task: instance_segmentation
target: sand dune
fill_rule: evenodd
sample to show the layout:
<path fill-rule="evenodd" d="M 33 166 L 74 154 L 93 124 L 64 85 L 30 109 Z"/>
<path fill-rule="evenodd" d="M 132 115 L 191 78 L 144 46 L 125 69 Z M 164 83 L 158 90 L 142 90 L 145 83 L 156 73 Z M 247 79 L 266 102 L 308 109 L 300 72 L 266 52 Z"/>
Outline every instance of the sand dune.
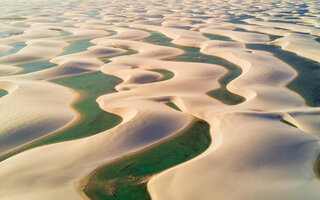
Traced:
<path fill-rule="evenodd" d="M 69 106 L 73 100 L 74 94 L 68 89 L 51 83 L 21 79 L 8 79 L 4 78 L 0 80 L 1 84 L 1 88 L 6 90 L 10 93 L 0 100 L 1 107 L 6 108 L 1 113 L 1 131 L 0 135 L 1 139 L 1 147 L 0 151 L 2 152 L 6 151 L 42 136 L 62 127 L 69 123 L 74 119 L 75 115 L 71 108 Z"/>
<path fill-rule="evenodd" d="M 315 42 L 316 37 L 297 34 L 289 34 L 284 37 L 276 40 L 271 43 L 276 45 L 281 46 L 282 49 L 293 52 L 299 55 L 315 61 L 320 62 L 320 58 L 319 57 L 320 53 L 319 51 L 320 47 L 320 43 Z"/>
<path fill-rule="evenodd" d="M 319 130 L 320 110 L 317 106 L 320 102 L 318 91 L 313 91 L 314 107 L 306 105 L 308 97 L 286 87 L 300 75 L 294 68 L 274 54 L 263 48 L 252 49 L 249 45 L 260 45 L 294 53 L 298 56 L 319 63 L 319 7 L 317 1 L 244 1 L 236 0 L 220 1 L 216 0 L 186 1 L 73 1 L 14 1 L 4 0 L 0 6 L 0 89 L 7 92 L 0 99 L 0 127 L 0 160 L 2 153 L 15 149 L 44 136 L 49 137 L 61 130 L 67 130 L 83 116 L 91 113 L 78 113 L 73 107 L 86 91 L 55 84 L 52 80 L 88 75 L 93 72 L 106 74 L 120 78 L 122 82 L 115 86 L 115 92 L 102 94 L 95 101 L 102 110 L 118 115 L 123 119 L 117 126 L 88 137 L 41 146 L 19 153 L 0 162 L 0 178 L 4 180 L 0 188 L 0 199 L 18 200 L 41 199 L 89 199 L 82 190 L 86 181 L 98 167 L 116 161 L 127 155 L 147 148 L 175 135 L 188 126 L 196 117 L 209 122 L 212 143 L 206 151 L 197 157 L 152 177 L 148 183 L 148 190 L 152 199 L 157 200 L 202 199 L 245 200 L 258 199 L 297 199 L 315 200 L 320 196 L 318 174 L 315 163 L 319 154 Z M 232 97 L 211 97 L 209 91 L 222 90 L 244 98 L 244 102 L 228 105 L 220 99 Z M 234 77 L 228 63 L 235 65 L 239 73 Z M 174 103 L 181 111 L 170 108 L 166 103 Z M 307 85 L 299 85 L 307 89 Z"/>

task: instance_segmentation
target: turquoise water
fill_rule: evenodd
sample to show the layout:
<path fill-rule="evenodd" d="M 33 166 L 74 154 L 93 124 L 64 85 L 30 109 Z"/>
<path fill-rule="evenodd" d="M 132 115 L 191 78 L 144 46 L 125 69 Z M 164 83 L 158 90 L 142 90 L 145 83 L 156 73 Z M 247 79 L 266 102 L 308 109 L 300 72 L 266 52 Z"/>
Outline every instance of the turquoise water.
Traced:
<path fill-rule="evenodd" d="M 88 39 L 80 40 L 72 42 L 70 46 L 68 47 L 66 47 L 65 51 L 60 55 L 65 55 L 72 54 L 84 51 L 86 51 L 88 47 L 90 47 L 94 45 L 94 44 L 90 42 L 93 38 Z"/>
<path fill-rule="evenodd" d="M 5 90 L 0 89 L 0 98 L 6 95 L 7 94 L 9 93 Z"/>
<path fill-rule="evenodd" d="M 10 43 L 10 46 L 13 46 L 13 49 L 7 52 L 1 53 L 0 52 L 0 57 L 10 55 L 15 53 L 22 49 L 22 48 L 26 46 L 25 42 L 17 42 L 15 43 Z"/>
<path fill-rule="evenodd" d="M 171 102 L 169 102 L 165 103 L 165 104 L 174 109 L 178 111 L 181 111 L 181 109 L 175 104 Z"/>
<path fill-rule="evenodd" d="M 85 51 L 90 47 L 95 45 L 89 41 L 91 41 L 95 38 L 90 38 L 88 39 L 79 40 L 71 42 L 70 46 L 66 47 L 65 51 L 60 55 L 65 55 L 77 53 Z M 116 34 L 116 32 L 114 31 L 107 31 L 111 34 L 109 35 L 107 35 L 107 37 Z"/>
<path fill-rule="evenodd" d="M 240 28 L 236 28 L 236 29 L 233 30 L 236 31 L 245 32 L 254 33 L 261 34 L 269 36 L 270 40 L 272 41 L 282 37 L 283 36 L 273 35 L 267 34 L 255 31 L 249 31 L 245 29 Z"/>
<path fill-rule="evenodd" d="M 48 61 L 39 61 L 41 62 L 36 62 L 30 63 L 19 65 L 18 66 L 23 68 L 23 71 L 20 73 L 18 74 L 24 74 L 33 72 L 42 70 L 50 68 L 56 66 L 56 64 L 54 64 Z"/>
<path fill-rule="evenodd" d="M 15 35 L 19 35 L 23 33 L 24 32 L 18 31 L 14 31 L 10 32 L 0 32 L 0 38 L 10 37 L 11 36 Z"/>
<path fill-rule="evenodd" d="M 210 131 L 210 126 L 206 121 L 197 120 L 184 130 L 162 142 L 156 144 L 148 148 L 127 156 L 123 157 L 96 169 L 90 176 L 87 183 L 83 189 L 87 196 L 94 200 L 104 199 L 105 200 L 151 200 L 147 188 L 147 183 L 151 177 L 163 171 L 193 158 L 205 151 L 209 146 L 211 142 Z"/>
<path fill-rule="evenodd" d="M 12 156 L 29 149 L 44 145 L 87 137 L 101 132 L 111 128 L 119 124 L 122 120 L 122 118 L 116 115 L 107 112 L 101 109 L 96 101 L 99 96 L 117 91 L 113 88 L 122 82 L 119 78 L 98 72 L 94 72 L 80 75 L 53 80 L 52 82 L 71 88 L 72 88 L 82 95 L 73 106 L 81 115 L 81 120 L 72 126 L 50 135 L 41 138 L 31 143 L 29 143 L 19 148 L 0 156 L 0 162 Z"/>
<path fill-rule="evenodd" d="M 50 30 L 60 31 L 58 32 L 60 32 L 60 36 L 63 36 L 72 35 L 72 33 L 67 31 L 61 30 L 63 29 L 55 28 L 50 28 Z"/>
<path fill-rule="evenodd" d="M 13 25 L 16 27 L 25 28 L 29 28 L 31 26 L 26 24 L 25 24 L 22 24 L 18 25 Z"/>
<path fill-rule="evenodd" d="M 72 28 L 76 28 L 76 26 L 72 24 L 70 25 L 63 26 L 65 27 Z"/>
<path fill-rule="evenodd" d="M 289 52 L 281 49 L 280 47 L 272 45 L 260 44 L 247 44 L 246 47 L 250 49 L 267 51 L 268 52 L 273 53 L 274 56 L 280 59 L 288 64 L 292 67 L 298 72 L 298 76 L 292 81 L 287 85 L 288 88 L 296 92 L 302 96 L 305 100 L 307 105 L 314 107 L 320 106 L 320 63 L 314 61 L 300 56 L 294 53 Z M 269 36 L 272 41 L 279 38 L 282 36 L 276 36 L 267 34 L 263 34 Z M 250 31 L 243 29 L 238 28 L 234 30 L 246 32 L 260 33 L 258 32 Z M 315 40 L 320 43 L 320 38 L 318 36 Z M 301 34 L 306 34 L 308 33 L 295 32 Z"/>
<path fill-rule="evenodd" d="M 60 33 L 61 35 L 59 36 L 65 36 L 72 35 L 72 33 L 67 31 L 61 31 Z"/>
<path fill-rule="evenodd" d="M 204 36 L 212 40 L 216 40 L 229 41 L 234 41 L 230 38 L 225 36 L 220 35 L 208 34 L 203 34 Z"/>
<path fill-rule="evenodd" d="M 110 62 L 109 58 L 120 57 L 120 56 L 131 55 L 138 53 L 138 51 L 132 50 L 128 49 L 130 50 L 127 50 L 126 52 L 119 54 L 110 56 L 102 57 L 101 60 L 106 63 L 109 63 Z"/>
<path fill-rule="evenodd" d="M 158 83 L 160 81 L 165 81 L 170 79 L 174 77 L 174 73 L 170 71 L 162 69 L 153 69 L 149 71 L 152 71 L 157 72 L 163 75 L 163 76 L 159 81 L 158 79 Z"/>

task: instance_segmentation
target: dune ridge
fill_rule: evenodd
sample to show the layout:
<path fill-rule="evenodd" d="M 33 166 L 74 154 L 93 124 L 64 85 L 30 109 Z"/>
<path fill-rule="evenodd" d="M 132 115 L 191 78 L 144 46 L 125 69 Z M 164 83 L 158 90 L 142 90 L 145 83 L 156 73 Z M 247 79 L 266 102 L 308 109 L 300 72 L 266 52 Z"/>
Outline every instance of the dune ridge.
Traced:
<path fill-rule="evenodd" d="M 0 99 L 0 107 L 6 108 L 0 114 L 0 153 L 8 151 L 64 128 L 68 129 L 79 117 L 71 107 L 78 95 L 70 88 L 51 82 L 57 79 L 100 73 L 115 76 L 123 81 L 114 87 L 116 92 L 101 95 L 94 100 L 102 110 L 119 116 L 123 119 L 116 127 L 83 138 L 51 144 L 24 151 L 0 162 L 0 176 L 4 181 L 0 188 L 0 199 L 89 199 L 83 191 L 83 181 L 88 179 L 97 168 L 152 147 L 184 130 L 196 117 L 210 124 L 211 145 L 205 152 L 191 160 L 173 167 L 152 177 L 147 185 L 150 196 L 153 200 L 204 199 L 298 199 L 316 200 L 319 195 L 318 164 L 319 146 L 319 107 L 306 105 L 308 96 L 291 90 L 287 86 L 300 75 L 292 66 L 266 50 L 250 48 L 250 45 L 273 45 L 281 47 L 280 51 L 287 51 L 319 63 L 319 45 L 316 40 L 319 35 L 319 7 L 316 0 L 290 1 L 245 1 L 236 0 L 136 1 L 61 1 L 55 2 L 47 0 L 15 1 L 4 0 L 1 4 L 0 29 L 0 89 L 5 90 L 9 93 Z M 178 57 L 184 55 L 183 47 L 191 47 L 203 54 L 223 59 L 241 68 L 241 74 L 225 84 L 225 90 L 245 98 L 243 102 L 229 105 L 207 93 L 222 88 L 220 81 L 229 71 L 222 65 L 200 62 L 179 61 Z M 23 65 L 49 61 L 52 65 L 23 73 Z M 165 35 L 169 41 L 147 40 L 154 32 Z M 159 70 L 167 71 L 172 76 L 165 80 Z M 171 108 L 168 104 L 177 107 L 180 111 Z"/>

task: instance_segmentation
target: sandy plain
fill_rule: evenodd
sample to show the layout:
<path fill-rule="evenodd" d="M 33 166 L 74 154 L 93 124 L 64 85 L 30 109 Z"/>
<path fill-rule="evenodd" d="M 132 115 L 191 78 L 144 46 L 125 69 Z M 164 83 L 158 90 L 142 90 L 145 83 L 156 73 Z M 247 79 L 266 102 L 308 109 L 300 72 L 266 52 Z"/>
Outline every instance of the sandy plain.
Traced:
<path fill-rule="evenodd" d="M 320 65 L 319 24 L 320 9 L 318 0 L 292 1 L 241 1 L 237 0 L 191 1 L 58 1 L 34 0 L 26 2 L 4 0 L 0 6 L 0 89 L 8 92 L 0 98 L 0 154 L 5 154 L 29 143 L 71 127 L 82 116 L 73 107 L 80 94 L 75 89 L 54 83 L 53 80 L 98 72 L 120 78 L 123 82 L 114 87 L 116 92 L 97 97 L 96 102 L 102 110 L 120 116 L 123 120 L 115 127 L 87 137 L 37 147 L 14 155 L 0 162 L 0 177 L 3 181 L 0 185 L 0 198 L 12 200 L 33 199 L 89 199 L 82 190 L 82 183 L 97 168 L 129 154 L 142 150 L 170 138 L 188 126 L 195 117 L 209 122 L 212 142 L 209 148 L 197 157 L 154 176 L 148 183 L 148 190 L 152 199 L 157 200 L 220 199 L 224 200 L 245 199 L 297 199 L 316 200 L 320 195 L 318 173 L 315 167 L 319 153 L 320 108 L 306 104 L 306 96 L 286 86 L 300 76 L 297 70 L 269 51 L 252 49 L 250 45 L 268 45 L 293 53 L 297 56 Z M 220 79 L 229 73 L 225 66 L 206 62 L 197 62 L 195 58 L 190 57 L 188 62 L 174 59 L 185 54 L 187 47 L 217 59 L 223 59 L 238 66 L 242 73 L 225 86 L 229 92 L 244 97 L 246 101 L 233 105 L 229 105 L 207 94 L 221 87 Z M 28 72 L 24 64 L 34 64 L 47 61 L 53 66 Z M 175 75 L 166 81 L 159 81 L 165 75 L 151 70 L 165 69 Z M 167 106 L 168 101 L 174 103 L 182 112 L 177 111 Z M 314 91 L 315 106 L 319 101 L 319 91 Z M 166 39 L 152 38 L 155 33 L 163 35 Z M 301 84 L 302 90 L 308 90 L 308 85 Z M 315 88 L 320 84 L 314 81 Z"/>

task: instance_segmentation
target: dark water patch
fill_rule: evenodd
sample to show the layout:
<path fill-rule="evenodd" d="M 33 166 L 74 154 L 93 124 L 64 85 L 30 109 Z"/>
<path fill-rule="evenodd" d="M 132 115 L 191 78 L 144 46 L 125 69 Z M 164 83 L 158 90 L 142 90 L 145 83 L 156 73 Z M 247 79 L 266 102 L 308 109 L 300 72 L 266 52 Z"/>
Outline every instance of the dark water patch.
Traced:
<path fill-rule="evenodd" d="M 292 13 L 292 11 L 282 11 L 278 13 L 283 13 L 285 16 L 293 14 Z"/>
<path fill-rule="evenodd" d="M 63 36 L 72 35 L 72 33 L 67 31 L 63 31 L 62 29 L 56 28 L 52 28 L 48 29 L 51 30 L 59 31 L 60 32 L 60 36 Z"/>
<path fill-rule="evenodd" d="M 212 40 L 216 40 L 227 41 L 234 41 L 230 38 L 225 36 L 212 34 L 203 34 L 204 36 Z"/>
<path fill-rule="evenodd" d="M 257 50 L 261 50 L 270 52 L 274 54 L 274 56 L 282 60 L 288 64 L 292 67 L 298 72 L 298 76 L 287 85 L 288 88 L 296 92 L 302 96 L 305 100 L 307 105 L 314 107 L 320 106 L 320 63 L 298 56 L 297 54 L 282 50 L 280 47 L 275 46 L 271 45 L 257 44 L 246 44 L 247 48 Z"/>
<path fill-rule="evenodd" d="M 18 35 L 20 35 L 24 33 L 25 32 L 20 31 L 17 31 L 13 32 L 0 32 L 0 38 L 4 38 L 13 36 Z"/>
<path fill-rule="evenodd" d="M 290 122 L 286 120 L 282 119 L 280 121 L 290 126 L 297 128 L 297 126 L 296 126 Z"/>
<path fill-rule="evenodd" d="M 246 22 L 242 20 L 244 19 L 237 19 L 233 18 L 235 19 L 231 19 L 226 22 L 229 22 L 235 24 L 249 24 Z M 256 20 L 259 20 L 257 17 Z"/>
<path fill-rule="evenodd" d="M 110 58 L 113 58 L 122 56 L 126 56 L 136 54 L 139 52 L 134 50 L 128 49 L 127 50 L 127 51 L 123 53 L 115 55 L 103 57 L 101 59 L 104 63 L 108 63 L 110 62 Z"/>
<path fill-rule="evenodd" d="M 14 25 L 15 27 L 24 28 L 29 28 L 30 26 L 31 25 L 23 24 L 18 24 Z"/>
<path fill-rule="evenodd" d="M 189 30 L 193 27 L 189 26 L 174 26 L 171 28 L 175 28 L 182 29 Z"/>
<path fill-rule="evenodd" d="M 33 142 L 20 147 L 10 152 L 0 156 L 0 162 L 12 156 L 29 149 L 44 145 L 87 137 L 101 132 L 111 128 L 119 124 L 122 120 L 122 118 L 116 115 L 107 112 L 101 109 L 95 100 L 100 96 L 109 93 L 117 92 L 114 87 L 122 82 L 122 80 L 114 76 L 104 74 L 100 72 L 95 72 L 86 74 L 53 80 L 52 82 L 72 88 L 82 95 L 73 106 L 81 115 L 81 117 L 79 121 L 70 127 L 54 134 L 48 135 Z"/>
<path fill-rule="evenodd" d="M 151 18 L 161 18 L 165 17 L 161 14 L 156 14 L 158 15 L 147 15 L 144 17 Z"/>
<path fill-rule="evenodd" d="M 55 66 L 57 65 L 55 64 L 54 64 L 48 61 L 39 61 L 41 62 L 26 63 L 28 64 L 17 65 L 22 68 L 23 68 L 23 71 L 18 74 L 24 74 L 33 72 L 42 70 L 54 67 Z"/>
<path fill-rule="evenodd" d="M 274 22 L 279 23 L 292 24 L 297 24 L 298 22 L 293 21 L 279 20 L 268 20 L 268 22 Z"/>
<path fill-rule="evenodd" d="M 105 37 L 109 37 L 117 34 L 117 32 L 116 31 L 108 30 L 109 33 L 110 34 Z"/>
<path fill-rule="evenodd" d="M 272 16 L 278 18 L 283 18 L 288 16 L 292 16 L 291 15 L 283 14 L 277 14 Z"/>
<path fill-rule="evenodd" d="M 93 38 L 88 39 L 79 40 L 72 42 L 70 46 L 68 47 L 66 47 L 65 51 L 60 55 L 65 55 L 77 53 L 82 52 L 87 50 L 87 48 L 93 46 L 94 44 L 90 42 Z"/>
<path fill-rule="evenodd" d="M 284 17 L 283 18 L 283 19 L 287 19 L 300 20 L 300 18 L 296 17 L 286 16 Z"/>
<path fill-rule="evenodd" d="M 185 12 L 188 13 L 199 15 L 203 15 L 206 13 L 202 11 L 198 11 L 188 10 Z"/>
<path fill-rule="evenodd" d="M 146 10 L 135 10 L 132 12 L 137 13 L 146 13 L 148 11 Z"/>
<path fill-rule="evenodd" d="M 304 14 L 308 13 L 309 10 L 307 9 L 299 9 L 294 12 L 297 13 L 301 15 L 306 15 Z"/>
<path fill-rule="evenodd" d="M 205 22 L 199 21 L 192 21 L 191 23 L 192 25 L 199 24 L 203 24 Z"/>
<path fill-rule="evenodd" d="M 103 166 L 94 171 L 83 190 L 89 198 L 94 200 L 103 199 L 140 199 L 147 200 L 151 199 L 147 190 L 147 183 L 150 178 L 156 174 L 193 158 L 205 151 L 209 146 L 211 142 L 209 128 L 210 128 L 209 124 L 201 120 L 197 120 L 189 127 L 184 130 L 179 134 L 173 136 L 164 141 L 154 145 L 136 153 L 124 157 Z"/>
<path fill-rule="evenodd" d="M 250 32 L 248 30 L 241 28 L 236 28 L 232 30 L 234 31 L 245 32 Z"/>
<path fill-rule="evenodd" d="M 241 15 L 237 15 L 238 19 L 244 20 L 245 19 L 251 19 L 256 17 L 252 15 L 242 14 Z"/>
<path fill-rule="evenodd" d="M 9 93 L 5 90 L 0 89 L 0 98 L 8 94 Z"/>
<path fill-rule="evenodd" d="M 280 30 L 286 30 L 287 32 L 288 29 L 277 27 L 272 27 L 272 28 Z"/>
<path fill-rule="evenodd" d="M 110 23 L 111 24 L 123 22 L 119 20 L 107 20 L 106 22 Z"/>
<path fill-rule="evenodd" d="M 72 35 L 72 33 L 67 31 L 63 31 L 63 29 L 60 33 L 60 36 L 65 36 Z"/>
<path fill-rule="evenodd" d="M 255 18 L 254 16 L 245 14 L 241 14 L 243 15 L 232 16 L 232 18 L 228 20 L 228 22 L 236 24 L 249 24 L 243 20 L 248 19 Z M 258 20 L 258 18 L 255 19 Z"/>
<path fill-rule="evenodd" d="M 73 28 L 77 28 L 75 25 L 71 24 L 70 25 L 66 25 L 63 27 Z"/>
<path fill-rule="evenodd" d="M 308 28 L 314 28 L 314 25 L 308 22 L 301 21 L 296 23 L 298 24 L 296 25 L 300 25 L 303 26 L 307 29 Z M 305 33 L 301 32 L 300 34 L 313 35 L 309 33 Z"/>
<path fill-rule="evenodd" d="M 252 33 L 263 34 L 269 36 L 269 37 L 271 41 L 281 38 L 283 36 L 273 35 L 267 34 L 262 32 L 254 31 L 250 31 L 246 29 L 241 28 L 238 28 L 234 29 L 234 31 L 247 32 Z"/>
<path fill-rule="evenodd" d="M 202 19 L 207 20 L 213 18 L 212 16 L 194 16 L 190 18 L 193 18 L 198 19 Z"/>
<path fill-rule="evenodd" d="M 283 36 L 273 35 L 268 35 L 271 41 L 273 41 L 282 37 Z"/>
<path fill-rule="evenodd" d="M 227 90 L 226 85 L 230 83 L 234 79 L 239 76 L 242 72 L 241 68 L 234 64 L 228 61 L 218 57 L 206 55 L 201 53 L 198 48 L 192 47 L 188 47 L 172 44 L 170 39 L 160 33 L 152 32 L 152 35 L 144 40 L 146 42 L 159 45 L 175 47 L 184 50 L 185 54 L 177 56 L 173 58 L 167 59 L 166 60 L 176 61 L 189 62 L 194 62 L 207 63 L 219 65 L 225 67 L 228 71 L 223 77 L 218 80 L 221 86 L 219 89 L 208 92 L 208 95 L 215 98 L 224 103 L 230 105 L 234 105 L 245 101 L 245 98 L 231 92 Z"/>
<path fill-rule="evenodd" d="M 175 104 L 171 102 L 169 102 L 165 103 L 165 104 L 174 109 L 178 111 L 181 111 L 181 109 Z"/>
<path fill-rule="evenodd" d="M 18 42 L 14 43 L 10 43 L 10 46 L 13 46 L 13 49 L 7 52 L 1 53 L 0 52 L 0 57 L 10 55 L 15 53 L 22 49 L 22 48 L 26 46 L 26 43 L 24 42 Z"/>
<path fill-rule="evenodd" d="M 301 32 L 297 31 L 294 31 L 289 29 L 277 27 L 271 27 L 275 29 L 289 31 L 293 33 L 305 35 L 310 35 L 310 33 Z"/>
<path fill-rule="evenodd" d="M 122 121 L 121 117 L 115 115 L 102 110 L 97 103 L 96 100 L 99 96 L 110 93 L 116 92 L 114 87 L 122 82 L 122 80 L 114 76 L 109 75 L 98 72 L 93 73 L 85 74 L 77 76 L 59 79 L 51 81 L 71 88 L 72 88 L 82 95 L 79 100 L 79 101 L 74 104 L 74 108 L 78 110 L 82 115 L 80 122 L 70 129 L 66 130 L 63 134 L 63 137 L 56 137 L 55 140 L 70 140 L 89 136 L 111 128 L 118 124 Z"/>
<path fill-rule="evenodd" d="M 239 95 L 229 92 L 225 87 L 221 87 L 221 88 L 208 92 L 208 95 L 213 97 L 219 100 L 228 105 L 236 105 L 241 103 L 245 101 L 246 99 L 243 97 Z"/>
<path fill-rule="evenodd" d="M 173 78 L 175 74 L 172 72 L 167 70 L 161 69 L 153 69 L 149 71 L 152 71 L 157 72 L 163 75 L 163 78 L 159 79 L 158 82 L 161 81 L 169 80 L 169 79 Z"/>

